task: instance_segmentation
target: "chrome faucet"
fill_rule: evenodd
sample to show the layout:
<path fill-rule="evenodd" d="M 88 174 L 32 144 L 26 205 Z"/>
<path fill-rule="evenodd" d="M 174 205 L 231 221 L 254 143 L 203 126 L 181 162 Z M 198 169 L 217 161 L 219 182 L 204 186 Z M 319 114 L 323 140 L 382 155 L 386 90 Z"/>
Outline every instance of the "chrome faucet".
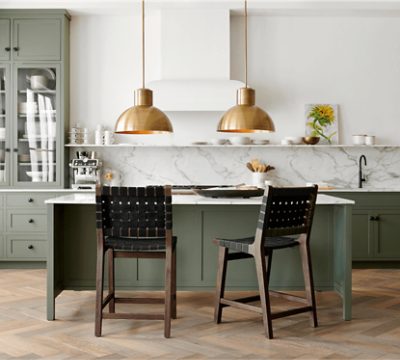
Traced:
<path fill-rule="evenodd" d="M 361 155 L 359 159 L 359 188 L 362 188 L 362 183 L 366 181 L 366 179 L 363 175 L 362 168 L 362 160 L 364 160 L 364 165 L 367 166 L 367 160 L 365 155 Z"/>

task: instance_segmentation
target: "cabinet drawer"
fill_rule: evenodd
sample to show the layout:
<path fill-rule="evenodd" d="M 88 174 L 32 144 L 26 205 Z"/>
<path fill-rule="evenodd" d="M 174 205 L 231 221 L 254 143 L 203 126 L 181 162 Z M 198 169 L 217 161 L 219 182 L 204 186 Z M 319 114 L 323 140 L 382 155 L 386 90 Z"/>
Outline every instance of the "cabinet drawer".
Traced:
<path fill-rule="evenodd" d="M 32 239 L 21 237 L 14 237 L 8 236 L 6 245 L 7 251 L 7 257 L 12 258 L 21 258 L 42 259 L 46 259 L 47 249 L 47 243 L 46 239 L 42 239 L 36 238 L 37 239 Z"/>
<path fill-rule="evenodd" d="M 44 201 L 51 197 L 47 194 L 30 194 L 15 194 L 7 195 L 6 202 L 7 208 L 43 208 L 44 210 L 45 206 Z"/>
<path fill-rule="evenodd" d="M 14 210 L 16 211 L 7 211 L 7 231 L 12 232 L 47 232 L 47 215 L 44 213 L 31 213 L 20 210 L 20 211 Z"/>

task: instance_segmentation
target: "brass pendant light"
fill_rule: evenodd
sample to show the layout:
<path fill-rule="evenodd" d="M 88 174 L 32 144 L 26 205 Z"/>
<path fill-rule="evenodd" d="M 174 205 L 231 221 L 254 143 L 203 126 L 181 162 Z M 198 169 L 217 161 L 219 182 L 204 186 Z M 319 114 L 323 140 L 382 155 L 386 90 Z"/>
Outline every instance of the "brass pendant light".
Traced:
<path fill-rule="evenodd" d="M 153 106 L 153 95 L 152 90 L 145 88 L 145 23 L 144 0 L 142 0 L 141 3 L 142 27 L 142 88 L 135 90 L 135 105 L 129 108 L 122 113 L 118 119 L 115 126 L 115 134 L 163 134 L 173 132 L 173 128 L 167 115 L 157 108 Z"/>
<path fill-rule="evenodd" d="M 247 0 L 245 0 L 244 14 L 245 16 L 245 87 L 238 89 L 237 96 L 237 105 L 229 109 L 222 117 L 218 125 L 217 131 L 221 132 L 242 133 L 271 132 L 275 131 L 274 123 L 268 114 L 263 110 L 255 105 L 255 90 L 248 87 L 248 52 L 247 5 Z"/>

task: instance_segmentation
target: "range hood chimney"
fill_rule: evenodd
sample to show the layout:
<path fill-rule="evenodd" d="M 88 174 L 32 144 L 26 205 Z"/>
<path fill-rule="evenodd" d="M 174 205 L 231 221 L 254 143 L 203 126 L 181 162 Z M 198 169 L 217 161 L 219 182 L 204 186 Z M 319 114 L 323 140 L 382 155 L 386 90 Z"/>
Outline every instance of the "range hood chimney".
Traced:
<path fill-rule="evenodd" d="M 230 80 L 230 10 L 178 9 L 161 9 L 158 19 L 159 24 L 157 28 L 159 49 L 157 80 L 149 82 L 148 87 L 155 91 L 155 104 L 164 111 L 223 111 L 235 105 L 236 90 L 244 85 L 241 81 Z"/>

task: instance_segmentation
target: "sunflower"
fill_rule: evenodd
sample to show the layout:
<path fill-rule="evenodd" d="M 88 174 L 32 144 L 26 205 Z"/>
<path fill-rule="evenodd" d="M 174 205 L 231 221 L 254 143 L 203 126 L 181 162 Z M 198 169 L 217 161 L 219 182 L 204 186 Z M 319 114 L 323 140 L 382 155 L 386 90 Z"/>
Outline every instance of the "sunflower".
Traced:
<path fill-rule="evenodd" d="M 315 105 L 314 104 L 308 114 L 308 118 L 313 120 L 306 123 L 312 130 L 311 136 L 320 136 L 326 139 L 330 144 L 332 137 L 337 133 L 335 132 L 329 135 L 324 134 L 324 129 L 335 122 L 335 115 L 333 107 L 330 105 L 323 104 Z"/>

